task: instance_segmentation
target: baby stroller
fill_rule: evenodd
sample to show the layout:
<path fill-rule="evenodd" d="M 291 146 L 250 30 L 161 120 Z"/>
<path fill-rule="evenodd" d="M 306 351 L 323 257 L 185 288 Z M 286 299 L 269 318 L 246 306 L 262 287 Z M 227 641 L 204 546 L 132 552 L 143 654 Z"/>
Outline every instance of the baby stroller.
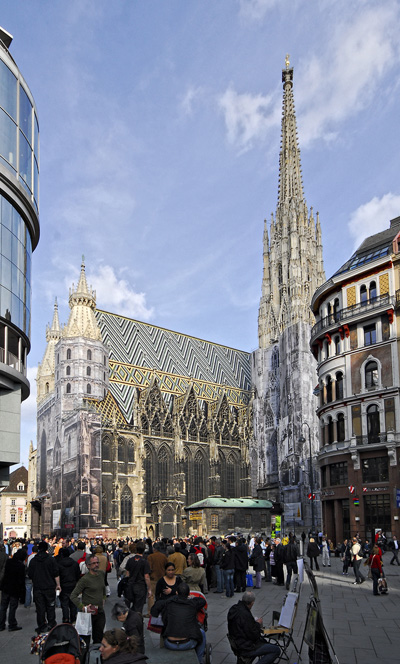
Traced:
<path fill-rule="evenodd" d="M 378 581 L 378 592 L 381 594 L 387 594 L 388 592 L 388 587 L 387 583 L 386 578 L 380 578 Z"/>
<path fill-rule="evenodd" d="M 62 623 L 55 626 L 48 634 L 41 644 L 39 653 L 40 661 L 44 664 L 80 664 L 84 663 L 86 646 L 85 642 L 81 639 L 76 630 L 71 624 Z"/>

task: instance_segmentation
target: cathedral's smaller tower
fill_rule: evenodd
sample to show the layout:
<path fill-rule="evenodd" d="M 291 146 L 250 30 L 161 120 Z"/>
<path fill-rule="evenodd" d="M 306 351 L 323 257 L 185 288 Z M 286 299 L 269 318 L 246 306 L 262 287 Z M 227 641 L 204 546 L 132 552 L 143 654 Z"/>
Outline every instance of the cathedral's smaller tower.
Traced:
<path fill-rule="evenodd" d="M 57 298 L 54 305 L 54 310 L 52 324 L 47 326 L 46 331 L 46 338 L 47 344 L 42 362 L 38 364 L 37 377 L 36 376 L 37 386 L 37 404 L 41 403 L 49 394 L 53 394 L 55 387 L 55 347 L 60 339 L 62 334 L 59 320 L 58 311 Z"/>

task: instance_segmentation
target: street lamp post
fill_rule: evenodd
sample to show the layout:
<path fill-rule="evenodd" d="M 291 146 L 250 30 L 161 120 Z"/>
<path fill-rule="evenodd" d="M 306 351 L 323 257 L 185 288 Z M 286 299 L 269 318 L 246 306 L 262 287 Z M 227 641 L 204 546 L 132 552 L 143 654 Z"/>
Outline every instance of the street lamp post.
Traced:
<path fill-rule="evenodd" d="M 313 535 L 315 532 L 315 524 L 314 501 L 314 489 L 313 466 L 312 457 L 311 436 L 311 432 L 310 425 L 306 422 L 302 422 L 302 426 L 306 425 L 308 427 L 309 449 L 310 473 L 310 482 L 311 504 L 311 528 Z M 307 441 L 304 436 L 300 436 L 299 442 L 303 443 Z"/>

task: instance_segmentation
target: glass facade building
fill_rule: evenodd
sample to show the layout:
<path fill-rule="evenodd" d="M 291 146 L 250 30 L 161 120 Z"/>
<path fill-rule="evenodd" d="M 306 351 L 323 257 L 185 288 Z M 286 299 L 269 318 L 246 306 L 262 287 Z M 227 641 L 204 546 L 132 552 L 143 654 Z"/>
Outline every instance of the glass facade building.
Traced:
<path fill-rule="evenodd" d="M 9 465 L 19 462 L 20 402 L 29 396 L 30 388 L 27 378 L 27 356 L 30 350 L 31 302 L 31 267 L 32 253 L 39 240 L 38 198 L 39 192 L 39 123 L 34 99 L 9 50 L 12 37 L 0 27 L 0 487 L 8 482 Z"/>

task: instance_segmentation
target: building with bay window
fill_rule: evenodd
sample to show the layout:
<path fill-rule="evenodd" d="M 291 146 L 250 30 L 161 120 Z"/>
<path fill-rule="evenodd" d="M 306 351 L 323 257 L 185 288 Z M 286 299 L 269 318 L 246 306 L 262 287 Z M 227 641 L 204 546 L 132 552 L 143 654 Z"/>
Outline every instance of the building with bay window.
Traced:
<path fill-rule="evenodd" d="M 20 460 L 20 416 L 21 402 L 29 396 L 30 386 L 27 377 L 27 358 L 30 348 L 31 318 L 31 257 L 39 239 L 38 196 L 39 176 L 39 130 L 37 110 L 30 90 L 9 51 L 13 37 L 0 27 L 0 260 L 1 264 L 0 277 L 0 486 L 7 486 L 9 479 L 9 467 Z"/>
<path fill-rule="evenodd" d="M 400 538 L 399 519 L 400 513 L 396 499 L 396 490 L 400 485 L 399 459 L 400 445 L 399 355 L 400 253 L 400 216 L 390 221 L 390 228 L 367 238 L 344 265 L 315 292 L 312 301 L 312 309 L 316 319 L 311 335 L 311 348 L 318 363 L 320 444 L 318 459 L 321 472 L 321 495 L 324 529 L 333 541 L 342 541 L 359 530 L 362 537 L 372 538 L 376 528 L 381 528 L 389 535 L 395 534 Z"/>

